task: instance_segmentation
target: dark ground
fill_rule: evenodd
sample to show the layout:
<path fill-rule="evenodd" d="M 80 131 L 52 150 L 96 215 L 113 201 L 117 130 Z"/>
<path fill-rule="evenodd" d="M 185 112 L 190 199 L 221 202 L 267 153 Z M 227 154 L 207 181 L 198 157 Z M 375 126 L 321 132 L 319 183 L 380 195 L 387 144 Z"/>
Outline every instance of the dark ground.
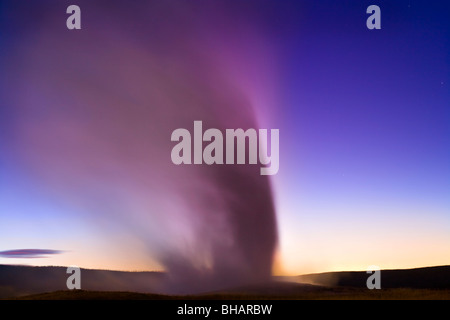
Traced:
<path fill-rule="evenodd" d="M 352 300 L 356 299 L 373 300 L 450 300 L 450 266 L 433 267 L 401 270 L 381 270 L 381 290 L 370 290 L 366 288 L 366 280 L 369 275 L 365 272 L 335 272 L 305 275 L 294 277 L 275 277 L 274 281 L 265 284 L 242 287 L 194 295 L 169 295 L 154 293 L 160 292 L 166 278 L 165 273 L 155 272 L 123 272 L 100 270 L 82 270 L 82 290 L 68 291 L 65 286 L 68 275 L 65 267 L 33 267 L 0 265 L 0 298 L 4 299 L 49 300 L 168 300 L 176 299 L 191 300 L 265 300 L 269 299 L 296 300 Z"/>

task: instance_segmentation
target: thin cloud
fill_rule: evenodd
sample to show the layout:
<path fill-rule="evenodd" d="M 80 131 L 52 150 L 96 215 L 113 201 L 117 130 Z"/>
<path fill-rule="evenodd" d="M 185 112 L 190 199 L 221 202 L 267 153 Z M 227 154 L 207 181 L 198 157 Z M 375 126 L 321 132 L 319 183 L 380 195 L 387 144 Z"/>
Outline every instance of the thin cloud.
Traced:
<path fill-rule="evenodd" d="M 57 250 L 47 249 L 18 249 L 14 250 L 0 251 L 0 257 L 9 258 L 46 258 L 48 254 L 49 255 L 60 254 L 64 251 Z"/>

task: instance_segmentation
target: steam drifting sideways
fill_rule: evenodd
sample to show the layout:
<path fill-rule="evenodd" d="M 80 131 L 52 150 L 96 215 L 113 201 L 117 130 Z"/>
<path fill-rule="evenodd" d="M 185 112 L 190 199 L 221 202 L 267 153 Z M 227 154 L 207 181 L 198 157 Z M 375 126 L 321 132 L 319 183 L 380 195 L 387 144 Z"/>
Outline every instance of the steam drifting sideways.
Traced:
<path fill-rule="evenodd" d="M 270 90 L 253 83 L 251 79 L 272 73 L 264 62 L 270 60 L 264 39 L 248 23 L 219 1 L 209 2 L 164 1 L 136 2 L 123 1 L 105 2 L 101 7 L 98 1 L 78 1 L 82 14 L 82 30 L 68 31 L 65 25 L 63 4 L 43 1 L 37 4 L 17 0 L 8 9 L 15 22 L 8 27 L 16 30 L 19 41 L 8 43 L 11 49 L 0 62 L 10 78 L 1 94 L 5 102 L 8 140 L 6 146 L 12 156 L 48 195 L 78 210 L 79 218 L 98 226 L 100 231 L 105 225 L 116 232 L 129 234 L 144 243 L 149 255 L 166 268 L 171 279 L 169 292 L 188 293 L 267 280 L 271 274 L 272 262 L 277 240 L 275 210 L 268 176 L 260 175 L 259 168 L 248 164 L 214 166 L 202 165 L 178 166 L 171 162 L 171 133 L 177 128 L 191 127 L 196 120 L 225 132 L 226 128 L 260 128 L 257 120 L 265 116 L 255 101 L 255 94 L 259 94 L 258 100 L 264 100 L 264 94 Z"/>

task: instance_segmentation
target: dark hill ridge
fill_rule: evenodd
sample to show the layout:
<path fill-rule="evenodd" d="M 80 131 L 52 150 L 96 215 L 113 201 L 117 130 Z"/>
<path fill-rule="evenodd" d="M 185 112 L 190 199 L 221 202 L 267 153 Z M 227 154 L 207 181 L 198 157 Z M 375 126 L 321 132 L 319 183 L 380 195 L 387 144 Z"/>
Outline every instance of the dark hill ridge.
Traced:
<path fill-rule="evenodd" d="M 450 266 L 438 266 L 434 267 L 429 267 L 409 269 L 387 270 L 381 270 L 381 287 L 386 289 L 391 288 L 403 288 L 426 289 L 450 289 Z M 366 280 L 371 275 L 363 271 L 356 271 L 354 272 L 332 272 L 312 274 L 302 275 L 295 277 L 288 277 L 297 282 L 326 286 L 364 288 L 366 287 Z"/>
<path fill-rule="evenodd" d="M 358 272 L 331 272 L 305 275 L 294 277 L 275 277 L 273 282 L 259 286 L 255 286 L 236 288 L 207 293 L 209 298 L 216 296 L 217 298 L 234 296 L 238 297 L 249 296 L 258 296 L 285 298 L 309 298 L 314 297 L 319 298 L 323 296 L 347 293 L 356 294 L 362 290 L 366 291 L 366 281 L 369 275 L 364 271 Z M 163 299 L 169 297 L 163 295 L 167 277 L 165 273 L 159 272 L 129 272 L 81 269 L 81 286 L 84 293 L 62 293 L 62 299 L 71 297 L 76 298 L 80 296 L 90 299 L 95 296 L 92 292 L 109 292 L 113 295 L 98 294 L 107 299 L 114 297 L 118 299 L 127 297 L 133 299 L 137 299 L 140 293 L 151 293 L 144 298 Z M 44 299 L 54 297 L 50 292 L 61 292 L 66 291 L 66 280 L 70 275 L 66 273 L 66 267 L 40 267 L 0 265 L 0 298 L 11 298 L 37 294 Z M 445 290 L 450 293 L 450 266 L 441 266 L 398 270 L 381 270 L 381 283 L 382 289 L 395 289 L 399 288 Z M 121 294 L 116 292 L 128 292 L 127 294 Z M 115 296 L 112 291 L 117 293 Z"/>
<path fill-rule="evenodd" d="M 67 278 L 71 275 L 66 273 L 67 267 L 56 267 L 52 266 L 46 267 L 17 266 L 11 265 L 0 265 L 0 298 L 14 297 L 33 294 L 63 290 L 67 290 L 66 284 Z M 81 269 L 81 285 L 82 289 L 96 291 L 113 291 L 148 292 L 159 293 L 164 282 L 165 284 L 166 275 L 161 272 L 128 272 L 103 270 Z"/>

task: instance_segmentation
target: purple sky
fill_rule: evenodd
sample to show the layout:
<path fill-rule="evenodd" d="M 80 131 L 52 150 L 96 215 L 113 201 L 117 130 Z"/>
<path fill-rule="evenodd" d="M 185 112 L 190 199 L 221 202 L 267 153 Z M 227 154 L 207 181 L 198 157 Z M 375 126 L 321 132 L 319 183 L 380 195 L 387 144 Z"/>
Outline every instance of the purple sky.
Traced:
<path fill-rule="evenodd" d="M 0 70 L 0 95 L 0 251 L 37 247 L 71 251 L 44 259 L 32 259 L 36 264 L 57 264 L 130 270 L 162 268 L 157 252 L 168 250 L 183 251 L 187 242 L 194 252 L 209 252 L 194 235 L 210 216 L 187 220 L 194 215 L 172 198 L 172 187 L 184 182 L 161 183 L 178 174 L 170 162 L 170 149 L 165 162 L 165 143 L 170 143 L 170 131 L 189 124 L 191 114 L 231 129 L 257 121 L 259 128 L 280 128 L 280 171 L 271 178 L 278 224 L 279 244 L 275 272 L 292 274 L 349 269 L 364 270 L 369 264 L 391 269 L 450 263 L 450 164 L 450 5 L 437 1 L 306 1 L 229 1 L 206 2 L 134 5 L 114 0 L 109 11 L 82 1 L 82 31 L 65 30 L 65 9 L 70 2 L 43 1 L 36 5 L 23 1 L 3 1 L 0 5 Z M 373 3 L 381 6 L 382 30 L 367 30 L 365 9 Z M 0 258 L 0 263 L 24 263 L 20 259 Z M 220 188 L 212 199 L 213 206 L 220 202 Z M 103 142 L 106 137 L 115 139 L 110 149 Z M 178 211 L 167 216 L 159 213 L 161 209 Z M 193 177 L 206 174 L 200 167 Z M 215 227 L 227 224 L 215 221 Z M 173 236 L 165 242 L 166 233 Z"/>

